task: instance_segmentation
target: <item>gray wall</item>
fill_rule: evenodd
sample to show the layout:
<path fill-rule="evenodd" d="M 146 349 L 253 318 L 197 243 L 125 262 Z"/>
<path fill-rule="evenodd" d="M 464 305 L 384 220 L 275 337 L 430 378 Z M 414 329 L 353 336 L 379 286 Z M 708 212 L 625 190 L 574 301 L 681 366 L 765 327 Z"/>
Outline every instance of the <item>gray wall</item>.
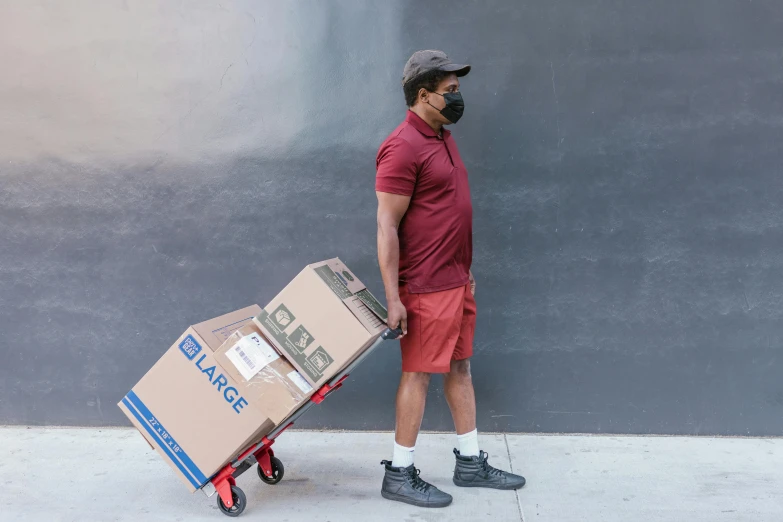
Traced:
<path fill-rule="evenodd" d="M 18 0 L 0 7 L 0 424 L 127 425 L 115 404 L 187 325 L 271 297 L 308 262 L 339 255 L 381 294 L 374 244 L 374 159 L 378 144 L 405 115 L 399 79 L 405 59 L 417 48 L 440 48 L 475 67 L 462 84 L 468 112 L 454 131 L 470 173 L 475 205 L 475 263 L 480 311 L 474 366 L 481 430 L 561 432 L 780 435 L 783 428 L 783 176 L 783 8 L 778 1 L 699 0 L 432 2 L 174 2 L 39 2 Z M 306 425 L 356 429 L 390 429 L 400 353 L 392 343 L 354 375 L 353 381 L 309 417 Z M 447 430 L 452 426 L 437 378 L 423 428 Z"/>

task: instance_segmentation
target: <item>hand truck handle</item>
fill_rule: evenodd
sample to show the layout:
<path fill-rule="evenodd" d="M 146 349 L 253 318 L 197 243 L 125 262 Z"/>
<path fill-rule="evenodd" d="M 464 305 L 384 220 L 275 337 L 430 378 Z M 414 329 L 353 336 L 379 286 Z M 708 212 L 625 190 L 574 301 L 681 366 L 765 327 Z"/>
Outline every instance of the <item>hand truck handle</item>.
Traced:
<path fill-rule="evenodd" d="M 387 329 L 381 334 L 381 338 L 385 340 L 393 340 L 402 337 L 403 333 L 402 329 L 398 327 L 399 328 L 393 329 Z"/>

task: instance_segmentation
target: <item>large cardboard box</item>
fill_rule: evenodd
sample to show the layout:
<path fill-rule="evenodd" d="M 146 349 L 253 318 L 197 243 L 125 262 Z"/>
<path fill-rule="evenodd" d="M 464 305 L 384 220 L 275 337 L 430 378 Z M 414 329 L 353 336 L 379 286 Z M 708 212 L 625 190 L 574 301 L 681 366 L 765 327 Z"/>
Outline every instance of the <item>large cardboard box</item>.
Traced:
<path fill-rule="evenodd" d="M 254 320 L 268 338 L 288 359 L 312 386 L 317 388 L 337 373 L 372 344 L 385 329 L 387 311 L 340 259 L 336 258 L 307 266 L 279 295 L 274 298 Z"/>
<path fill-rule="evenodd" d="M 296 376 L 287 377 L 294 369 L 287 361 L 267 352 L 269 361 L 257 360 L 258 371 L 247 380 L 229 359 L 239 352 L 232 349 L 238 342 L 242 348 L 249 342 L 256 342 L 260 336 L 251 319 L 262 310 L 255 305 L 190 327 L 120 402 L 119 406 L 135 426 L 193 492 L 202 486 L 226 463 L 252 442 L 266 434 L 309 397 L 308 392 L 294 393 Z M 244 340 L 249 335 L 256 335 L 256 340 Z M 255 357 L 258 353 L 244 353 L 248 357 Z"/>

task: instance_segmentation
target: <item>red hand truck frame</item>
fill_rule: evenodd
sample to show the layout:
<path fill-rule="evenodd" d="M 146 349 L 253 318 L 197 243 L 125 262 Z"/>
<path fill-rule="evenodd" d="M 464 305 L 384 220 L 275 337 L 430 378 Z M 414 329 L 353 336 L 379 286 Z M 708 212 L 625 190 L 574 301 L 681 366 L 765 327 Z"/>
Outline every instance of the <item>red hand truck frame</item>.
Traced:
<path fill-rule="evenodd" d="M 217 505 L 223 514 L 232 517 L 237 517 L 246 509 L 246 495 L 236 484 L 236 478 L 258 463 L 257 473 L 262 481 L 268 484 L 276 484 L 282 480 L 284 473 L 284 467 L 271 448 L 278 436 L 295 423 L 311 407 L 322 402 L 330 394 L 341 387 L 347 377 L 360 364 L 384 341 L 398 338 L 403 333 L 399 330 L 386 329 L 376 342 L 339 373 L 312 395 L 309 401 L 303 405 L 286 420 L 265 437 L 239 454 L 237 458 L 225 466 L 200 489 L 208 496 L 218 493 Z"/>

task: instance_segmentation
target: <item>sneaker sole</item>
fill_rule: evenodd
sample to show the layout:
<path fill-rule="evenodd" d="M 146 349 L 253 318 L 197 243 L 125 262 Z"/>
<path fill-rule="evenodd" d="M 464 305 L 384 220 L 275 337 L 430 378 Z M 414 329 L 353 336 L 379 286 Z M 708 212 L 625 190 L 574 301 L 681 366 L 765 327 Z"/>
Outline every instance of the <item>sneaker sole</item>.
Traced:
<path fill-rule="evenodd" d="M 452 502 L 453 498 L 447 501 L 439 502 L 427 502 L 417 501 L 404 496 L 388 493 L 382 490 L 381 493 L 382 497 L 389 500 L 401 502 L 419 507 L 430 508 L 440 508 L 449 506 Z"/>
<path fill-rule="evenodd" d="M 459 487 L 465 487 L 482 488 L 502 490 L 516 490 L 521 489 L 525 486 L 526 482 L 521 484 L 517 486 L 513 485 L 499 485 L 485 484 L 469 482 L 458 481 L 457 479 L 453 479 L 454 484 Z"/>

